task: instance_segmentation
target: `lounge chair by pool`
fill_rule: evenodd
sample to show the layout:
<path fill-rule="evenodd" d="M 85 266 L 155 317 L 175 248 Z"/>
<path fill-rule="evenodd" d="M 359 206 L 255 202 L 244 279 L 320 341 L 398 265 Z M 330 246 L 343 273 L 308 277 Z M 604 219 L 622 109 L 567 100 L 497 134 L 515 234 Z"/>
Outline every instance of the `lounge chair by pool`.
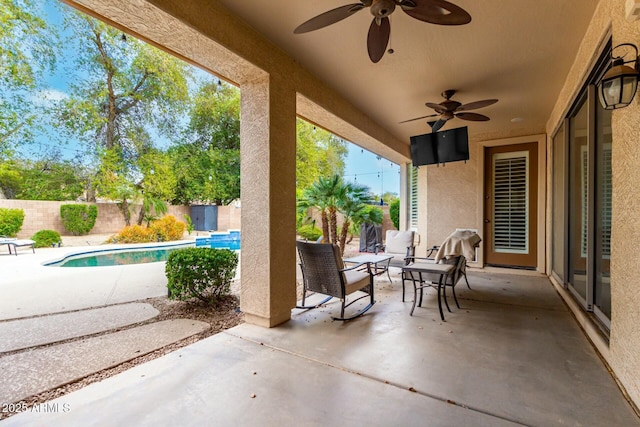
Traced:
<path fill-rule="evenodd" d="M 10 238 L 2 236 L 0 239 L 0 245 L 7 245 L 9 250 L 9 254 L 15 254 L 17 257 L 17 249 L 20 247 L 30 247 L 35 254 L 35 241 L 28 239 L 22 239 Z M 11 251 L 13 246 L 13 252 Z"/>

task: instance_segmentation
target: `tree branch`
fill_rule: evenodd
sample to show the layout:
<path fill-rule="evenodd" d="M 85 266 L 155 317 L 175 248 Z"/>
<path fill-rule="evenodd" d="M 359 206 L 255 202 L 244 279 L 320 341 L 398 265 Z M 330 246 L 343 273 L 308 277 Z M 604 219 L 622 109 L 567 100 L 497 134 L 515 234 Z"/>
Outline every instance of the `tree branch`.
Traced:
<path fill-rule="evenodd" d="M 10 137 L 18 132 L 30 119 L 34 117 L 35 116 L 31 116 L 24 120 L 12 129 L 10 129 L 7 133 L 3 134 L 0 134 L 0 144 L 4 144 Z"/>
<path fill-rule="evenodd" d="M 101 33 L 94 28 L 93 29 L 94 38 L 93 40 L 97 47 L 102 59 L 102 63 L 107 74 L 108 101 L 107 102 L 107 119 L 106 142 L 106 147 L 109 149 L 115 145 L 115 121 L 117 113 L 116 102 L 116 98 L 113 86 L 113 78 L 116 71 L 102 41 Z"/>
<path fill-rule="evenodd" d="M 140 90 L 149 76 L 153 74 L 146 69 L 143 75 L 136 85 L 126 96 L 131 97 L 132 99 L 118 108 L 117 113 L 126 112 L 140 102 L 139 98 L 134 97 Z M 124 95 L 119 96 L 124 98 Z"/>

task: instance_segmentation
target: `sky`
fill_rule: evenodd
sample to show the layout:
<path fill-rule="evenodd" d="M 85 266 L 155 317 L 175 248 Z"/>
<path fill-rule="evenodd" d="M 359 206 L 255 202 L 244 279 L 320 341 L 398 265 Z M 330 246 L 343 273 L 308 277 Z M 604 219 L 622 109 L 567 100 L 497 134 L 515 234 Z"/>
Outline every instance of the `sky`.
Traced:
<path fill-rule="evenodd" d="M 379 195 L 389 192 L 399 195 L 400 170 L 398 165 L 376 155 L 352 143 L 348 143 L 348 152 L 345 164 L 344 180 L 368 186 L 373 193 Z"/>
<path fill-rule="evenodd" d="M 373 194 L 380 195 L 388 192 L 399 194 L 399 166 L 368 151 L 363 149 L 356 145 L 347 141 L 348 151 L 345 161 L 344 180 L 368 186 Z M 58 66 L 55 74 L 47 75 L 44 81 L 44 88 L 33 102 L 45 103 L 66 97 L 71 81 L 68 71 L 72 63 L 70 59 L 72 52 L 68 51 L 58 59 Z M 29 153 L 34 156 L 47 151 L 52 148 L 58 148 L 64 158 L 70 159 L 82 154 L 78 147 L 77 142 L 69 141 L 65 144 L 56 143 L 57 138 L 49 138 L 54 129 L 48 129 L 48 135 L 41 135 L 37 139 L 37 143 L 28 147 Z M 54 3 L 58 0 L 43 0 L 42 5 L 47 23 L 62 28 L 62 17 Z M 197 74 L 205 74 L 202 70 L 195 68 Z"/>

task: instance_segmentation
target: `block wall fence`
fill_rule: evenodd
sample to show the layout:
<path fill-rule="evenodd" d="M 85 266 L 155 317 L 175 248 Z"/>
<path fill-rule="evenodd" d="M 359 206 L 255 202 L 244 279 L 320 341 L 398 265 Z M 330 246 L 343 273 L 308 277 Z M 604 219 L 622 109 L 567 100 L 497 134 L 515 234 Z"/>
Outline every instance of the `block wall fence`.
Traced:
<path fill-rule="evenodd" d="M 0 199 L 0 208 L 14 208 L 23 209 L 25 216 L 22 229 L 18 234 L 18 238 L 29 238 L 37 231 L 45 229 L 58 231 L 62 236 L 70 234 L 63 227 L 60 216 L 60 206 L 64 204 L 95 204 L 98 208 L 98 215 L 95 226 L 89 234 L 113 234 L 124 228 L 125 223 L 121 213 L 115 203 L 94 203 L 63 201 L 44 201 Z M 226 206 L 218 206 L 218 231 L 225 231 L 232 229 L 241 229 L 241 208 L 240 204 L 233 203 Z M 173 215 L 179 220 L 184 221 L 184 214 L 190 215 L 190 206 L 168 206 L 167 214 Z M 383 237 L 386 230 L 395 229 L 390 219 L 388 206 L 383 206 Z M 320 217 L 315 213 L 311 217 L 317 220 L 316 225 L 320 226 Z M 138 212 L 139 205 L 134 205 L 132 212 Z M 339 225 L 343 222 L 340 215 L 338 220 Z M 137 218 L 137 214 L 133 214 L 132 219 Z M 199 234 L 196 230 L 195 235 Z"/>
<path fill-rule="evenodd" d="M 45 229 L 58 231 L 62 235 L 70 235 L 63 227 L 60 215 L 60 206 L 64 204 L 92 204 L 98 206 L 98 215 L 95 226 L 89 234 L 113 234 L 124 228 L 125 223 L 121 213 L 115 203 L 89 203 L 65 201 L 43 201 L 0 199 L 0 208 L 15 208 L 22 209 L 25 214 L 22 229 L 18 234 L 18 238 L 29 238 L 37 231 Z M 232 203 L 230 206 L 218 206 L 218 230 L 225 231 L 229 229 L 240 229 L 241 208 Z M 167 214 L 174 215 L 179 221 L 184 221 L 184 214 L 190 215 L 190 206 L 168 206 Z M 140 205 L 134 205 L 133 213 L 138 211 Z M 131 217 L 137 219 L 137 213 Z"/>

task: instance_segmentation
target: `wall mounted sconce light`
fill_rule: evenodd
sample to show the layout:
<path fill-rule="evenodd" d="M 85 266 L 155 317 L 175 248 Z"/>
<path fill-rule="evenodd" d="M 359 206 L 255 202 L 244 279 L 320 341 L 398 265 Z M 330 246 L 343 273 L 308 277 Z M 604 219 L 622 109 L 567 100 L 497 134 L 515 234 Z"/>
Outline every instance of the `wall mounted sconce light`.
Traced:
<path fill-rule="evenodd" d="M 632 101 L 636 93 L 640 72 L 638 71 L 639 65 L 638 50 L 635 45 L 628 43 L 624 43 L 614 47 L 611 53 L 612 61 L 610 69 L 606 72 L 598 85 L 598 94 L 601 104 L 605 110 L 609 110 L 623 108 L 629 105 Z M 624 56 L 614 56 L 615 50 L 622 47 L 632 48 L 634 52 L 634 58 L 625 62 Z M 632 64 L 632 66 L 625 65 Z"/>

